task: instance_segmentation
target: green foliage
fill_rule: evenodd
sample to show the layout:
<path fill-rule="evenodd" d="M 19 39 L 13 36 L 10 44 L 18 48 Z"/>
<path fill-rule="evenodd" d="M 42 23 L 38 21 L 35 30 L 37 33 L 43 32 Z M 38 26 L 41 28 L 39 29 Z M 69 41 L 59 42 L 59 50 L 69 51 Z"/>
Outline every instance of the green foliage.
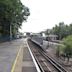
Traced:
<path fill-rule="evenodd" d="M 0 0 L 0 23 L 3 27 L 4 24 L 8 24 L 12 25 L 12 29 L 13 29 L 15 29 L 11 31 L 13 32 L 17 32 L 14 30 L 18 30 L 18 29 L 22 24 L 22 22 L 27 20 L 28 16 L 30 15 L 29 8 L 23 5 L 20 0 Z M 13 27 L 14 27 L 15 28 L 13 28 Z"/>
<path fill-rule="evenodd" d="M 66 46 L 62 44 L 61 44 L 57 46 L 56 50 L 56 54 L 58 57 L 62 54 L 64 54 L 64 50 Z"/>
<path fill-rule="evenodd" d="M 69 36 L 63 39 L 64 42 L 62 43 L 66 46 L 64 52 L 67 56 L 71 57 L 72 55 L 72 35 Z"/>
<path fill-rule="evenodd" d="M 53 26 L 52 32 L 53 34 L 58 35 L 58 36 L 60 40 L 64 38 L 64 37 L 68 37 L 67 36 L 72 34 L 72 24 L 68 25 L 70 26 L 64 24 L 64 22 L 60 22 L 58 26 L 57 24 L 54 28 Z"/>
<path fill-rule="evenodd" d="M 47 29 L 44 33 L 46 34 L 44 35 L 49 35 L 50 33 L 50 29 Z"/>
<path fill-rule="evenodd" d="M 63 56 L 68 58 L 68 62 L 69 60 L 69 58 L 72 57 L 72 35 L 68 36 L 67 37 L 63 39 L 63 43 L 62 44 L 57 46 L 56 53 L 56 54 L 59 58 L 60 55 L 64 55 Z"/>

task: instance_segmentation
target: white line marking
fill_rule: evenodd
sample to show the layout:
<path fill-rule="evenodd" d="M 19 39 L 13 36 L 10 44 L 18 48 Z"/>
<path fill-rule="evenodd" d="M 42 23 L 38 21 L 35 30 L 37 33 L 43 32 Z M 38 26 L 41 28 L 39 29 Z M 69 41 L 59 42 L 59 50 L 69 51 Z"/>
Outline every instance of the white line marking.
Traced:
<path fill-rule="evenodd" d="M 29 46 L 27 42 L 27 41 L 26 39 L 27 46 L 28 48 L 32 58 L 37 70 L 37 72 L 41 72 L 41 71 L 37 63 L 36 62 L 36 61 L 33 55 Z"/>

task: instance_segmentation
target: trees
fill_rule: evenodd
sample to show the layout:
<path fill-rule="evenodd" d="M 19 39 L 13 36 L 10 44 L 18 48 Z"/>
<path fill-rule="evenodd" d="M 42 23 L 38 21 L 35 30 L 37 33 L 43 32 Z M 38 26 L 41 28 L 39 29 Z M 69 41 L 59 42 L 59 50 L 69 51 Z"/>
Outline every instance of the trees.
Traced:
<path fill-rule="evenodd" d="M 56 52 L 56 56 L 58 57 L 66 55 L 64 53 L 64 49 L 66 46 L 62 44 L 58 45 L 57 44 Z"/>
<path fill-rule="evenodd" d="M 22 24 L 22 22 L 27 20 L 27 18 L 30 14 L 29 8 L 23 5 L 20 0 L 0 0 L 0 26 L 2 26 L 2 33 L 4 36 L 8 34 L 10 34 L 10 24 L 11 26 L 13 36 L 15 34 L 16 34 L 17 30 L 18 32 L 18 27 L 19 29 Z M 6 30 L 7 32 L 8 33 L 5 32 Z M 1 31 L 0 30 L 0 32 L 1 32 Z"/>
<path fill-rule="evenodd" d="M 47 29 L 44 31 L 45 35 L 49 35 L 51 31 L 51 29 Z"/>
<path fill-rule="evenodd" d="M 72 55 L 72 35 L 69 36 L 63 39 L 64 42 L 63 43 L 66 47 L 65 46 L 64 52 L 65 54 L 68 59 L 69 62 L 69 59 Z"/>
<path fill-rule="evenodd" d="M 69 33 L 71 36 L 72 32 L 72 22 L 69 26 Z"/>
<path fill-rule="evenodd" d="M 64 37 L 68 37 L 67 36 L 72 34 L 72 24 L 68 25 L 70 26 L 64 24 L 64 22 L 60 22 L 59 25 L 54 25 L 56 26 L 52 28 L 52 33 L 58 35 L 58 36 L 60 40 L 64 38 Z"/>
<path fill-rule="evenodd" d="M 62 39 L 64 34 L 64 31 L 65 27 L 64 22 L 60 22 L 58 27 L 58 25 L 57 24 L 54 28 L 53 26 L 53 33 L 57 35 L 58 35 L 59 39 Z"/>
<path fill-rule="evenodd" d="M 65 56 L 63 57 L 69 59 L 66 61 L 70 61 L 69 60 L 72 56 L 72 35 L 69 36 L 67 36 L 67 37 L 63 39 L 63 41 L 62 45 L 60 45 L 57 47 L 56 54 L 58 57 L 61 55 Z"/>
<path fill-rule="evenodd" d="M 58 35 L 59 38 L 59 28 L 56 24 L 54 28 L 53 26 L 52 32 L 53 34 Z"/>

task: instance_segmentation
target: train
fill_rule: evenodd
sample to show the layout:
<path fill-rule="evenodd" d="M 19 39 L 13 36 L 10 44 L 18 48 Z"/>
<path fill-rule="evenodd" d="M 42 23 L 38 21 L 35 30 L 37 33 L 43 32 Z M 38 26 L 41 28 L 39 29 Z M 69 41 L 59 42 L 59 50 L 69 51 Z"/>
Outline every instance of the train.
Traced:
<path fill-rule="evenodd" d="M 34 42 L 40 46 L 44 49 L 46 49 L 51 46 L 52 47 L 54 48 L 55 47 L 59 45 L 61 45 L 59 44 L 63 41 L 58 40 L 54 39 L 56 40 L 52 39 L 49 39 L 48 41 L 47 37 L 44 37 L 38 34 L 32 34 L 34 35 L 30 35 L 30 39 Z"/>
<path fill-rule="evenodd" d="M 40 45 L 43 45 L 43 37 L 41 35 L 37 34 L 33 34 L 31 35 L 30 36 L 31 40 L 35 42 Z"/>

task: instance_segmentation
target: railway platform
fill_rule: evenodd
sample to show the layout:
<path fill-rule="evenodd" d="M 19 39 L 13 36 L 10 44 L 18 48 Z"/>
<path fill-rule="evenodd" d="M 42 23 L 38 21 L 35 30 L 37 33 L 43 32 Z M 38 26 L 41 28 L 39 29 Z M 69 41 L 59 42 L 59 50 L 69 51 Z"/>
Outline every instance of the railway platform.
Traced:
<path fill-rule="evenodd" d="M 37 72 L 37 70 L 33 60 L 32 55 L 30 49 L 29 49 L 26 41 L 24 41 L 23 56 L 22 67 L 22 72 Z"/>
<path fill-rule="evenodd" d="M 17 60 L 16 59 L 19 51 L 22 47 L 24 45 L 23 41 L 24 43 L 23 39 L 17 39 L 19 40 L 14 40 L 10 42 L 8 42 L 0 43 L 0 72 L 12 72 L 15 66 Z"/>
<path fill-rule="evenodd" d="M 5 42 L 0 44 L 0 72 L 38 72 L 37 69 L 37 67 L 32 55 L 30 50 L 27 44 L 27 43 L 26 39 L 19 39 L 9 42 Z"/>

